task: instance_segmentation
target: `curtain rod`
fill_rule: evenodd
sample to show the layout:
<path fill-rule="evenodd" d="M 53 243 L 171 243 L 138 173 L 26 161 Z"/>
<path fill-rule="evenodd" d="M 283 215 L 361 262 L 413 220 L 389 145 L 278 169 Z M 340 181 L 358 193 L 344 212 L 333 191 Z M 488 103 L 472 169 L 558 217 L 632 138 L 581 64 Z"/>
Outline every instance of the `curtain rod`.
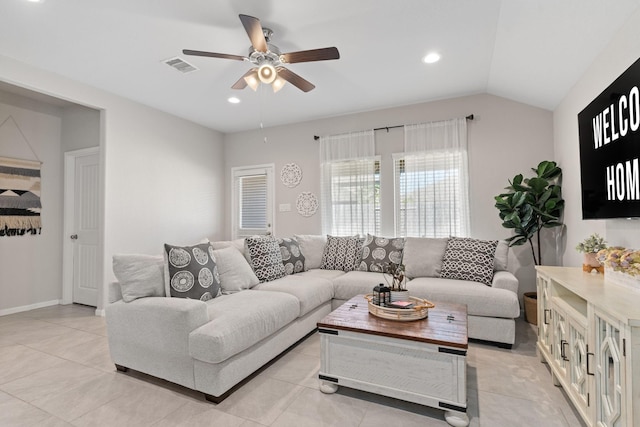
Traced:
<path fill-rule="evenodd" d="M 389 129 L 400 128 L 406 126 L 404 125 L 398 125 L 394 126 L 389 126 L 377 128 L 372 129 L 375 131 L 384 130 L 390 131 L 389 130 Z M 472 114 L 469 115 L 465 117 L 468 120 L 474 120 L 474 115 Z M 314 135 L 314 140 L 316 140 L 316 141 L 320 139 L 320 136 Z"/>

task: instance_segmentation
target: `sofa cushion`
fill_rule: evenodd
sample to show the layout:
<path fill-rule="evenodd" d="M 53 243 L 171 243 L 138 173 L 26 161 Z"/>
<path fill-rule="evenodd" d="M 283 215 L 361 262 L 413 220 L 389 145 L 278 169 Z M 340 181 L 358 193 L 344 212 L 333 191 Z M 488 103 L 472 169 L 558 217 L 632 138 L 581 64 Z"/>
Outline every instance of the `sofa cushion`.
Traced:
<path fill-rule="evenodd" d="M 379 237 L 368 234 L 363 244 L 362 255 L 358 270 L 363 271 L 378 272 L 382 272 L 384 266 L 390 263 L 401 264 L 403 255 L 404 238 L 391 238 Z"/>
<path fill-rule="evenodd" d="M 220 290 L 220 280 L 212 248 L 209 243 L 190 246 L 177 246 L 165 244 L 164 259 L 165 291 L 167 296 L 194 299 L 199 299 L 205 301 L 216 297 Z"/>
<path fill-rule="evenodd" d="M 294 296 L 298 299 L 300 304 L 299 311 L 299 316 L 303 316 L 324 303 L 331 300 L 334 295 L 334 288 L 331 280 L 304 274 L 297 274 L 295 275 L 289 275 L 271 282 L 262 283 L 254 287 L 255 290 L 272 291 L 277 291 L 287 293 Z"/>
<path fill-rule="evenodd" d="M 468 238 L 463 238 L 451 237 L 447 244 L 442 264 L 441 277 L 451 279 L 468 280 L 482 283 L 486 285 L 490 285 L 493 277 L 495 252 L 498 242 L 497 240 L 490 241 Z"/>
<path fill-rule="evenodd" d="M 146 297 L 165 297 L 164 269 L 164 261 L 162 256 L 155 256 L 139 254 L 117 254 L 113 256 L 113 271 L 119 283 L 123 301 L 130 302 L 136 299 Z"/>
<path fill-rule="evenodd" d="M 347 300 L 359 294 L 368 294 L 372 293 L 374 287 L 380 284 L 386 284 L 391 282 L 391 276 L 386 274 L 372 272 L 356 271 L 346 272 L 344 275 L 338 277 L 333 280 L 334 290 L 334 298 L 340 300 Z M 387 280 L 384 279 L 386 275 Z"/>
<path fill-rule="evenodd" d="M 355 270 L 360 260 L 362 252 L 362 240 L 358 236 L 340 237 L 327 235 L 327 240 L 322 257 L 322 263 L 320 267 L 322 269 L 350 271 Z"/>
<path fill-rule="evenodd" d="M 304 276 L 318 277 L 326 279 L 331 281 L 336 278 L 346 274 L 344 271 L 338 270 L 325 270 L 317 268 L 318 269 L 308 270 L 300 274 Z"/>
<path fill-rule="evenodd" d="M 305 270 L 318 269 L 322 263 L 322 258 L 327 240 L 326 235 L 299 235 L 297 234 L 293 236 L 299 244 L 302 252 L 305 257 Z"/>
<path fill-rule="evenodd" d="M 297 298 L 289 294 L 277 292 L 253 290 L 249 290 L 227 295 L 223 295 L 206 303 L 210 321 L 189 334 L 189 354 L 194 358 L 204 362 L 213 363 L 219 363 L 259 342 L 293 321 L 299 314 L 299 302 Z"/>
<path fill-rule="evenodd" d="M 508 260 L 509 246 L 507 242 L 503 240 L 500 240 L 496 248 L 494 262 L 494 271 L 507 271 Z"/>
<path fill-rule="evenodd" d="M 278 241 L 285 270 L 288 275 L 305 271 L 305 257 L 301 250 L 298 242 L 293 238 L 279 238 Z"/>
<path fill-rule="evenodd" d="M 264 282 L 274 280 L 282 277 L 286 275 L 279 246 L 277 240 L 272 236 L 253 236 L 245 239 L 246 252 L 250 255 L 250 264 L 254 271 L 260 282 Z"/>
<path fill-rule="evenodd" d="M 251 288 L 259 283 L 259 280 L 242 254 L 233 246 L 229 246 L 224 248 L 212 251 L 216 260 L 220 278 L 222 293 L 228 294 Z"/>
<path fill-rule="evenodd" d="M 405 273 L 408 278 L 423 277 L 439 277 L 441 271 L 442 261 L 447 244 L 449 238 L 422 238 L 406 237 L 403 253 L 403 263 L 405 266 Z"/>
<path fill-rule="evenodd" d="M 499 289 L 486 286 L 480 283 L 462 280 L 437 278 L 417 278 L 407 282 L 407 288 L 412 296 L 428 299 L 437 305 L 439 301 L 446 302 L 466 304 L 469 315 L 507 318 L 517 318 L 520 314 L 520 308 L 517 294 L 507 289 Z"/>

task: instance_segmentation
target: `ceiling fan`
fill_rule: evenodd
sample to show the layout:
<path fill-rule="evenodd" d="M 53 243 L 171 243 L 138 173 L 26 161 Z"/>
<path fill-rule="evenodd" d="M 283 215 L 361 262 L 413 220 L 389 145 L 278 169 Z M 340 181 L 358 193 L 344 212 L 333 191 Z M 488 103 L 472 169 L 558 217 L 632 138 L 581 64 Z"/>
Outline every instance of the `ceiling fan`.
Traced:
<path fill-rule="evenodd" d="M 248 61 L 255 65 L 232 86 L 233 89 L 243 89 L 248 85 L 255 91 L 258 87 L 260 82 L 271 85 L 275 93 L 281 89 L 285 82 L 289 82 L 304 92 L 308 92 L 316 88 L 313 84 L 286 68 L 284 64 L 340 59 L 339 51 L 336 47 L 332 47 L 286 53 L 281 53 L 278 47 L 270 43 L 270 39 L 273 33 L 269 28 L 262 27 L 259 19 L 251 16 L 240 14 L 239 17 L 248 35 L 251 42 L 248 56 L 244 56 L 183 49 L 183 54 L 187 55 L 229 59 L 243 61 Z"/>

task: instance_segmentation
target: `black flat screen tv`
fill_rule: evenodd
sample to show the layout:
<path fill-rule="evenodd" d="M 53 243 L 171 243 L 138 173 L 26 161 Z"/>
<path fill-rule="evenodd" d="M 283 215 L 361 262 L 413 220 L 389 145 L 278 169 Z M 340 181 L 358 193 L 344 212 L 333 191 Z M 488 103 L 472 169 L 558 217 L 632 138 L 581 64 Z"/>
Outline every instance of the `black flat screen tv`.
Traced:
<path fill-rule="evenodd" d="M 640 217 L 640 59 L 633 64 L 585 108 L 578 115 L 582 209 L 582 219 L 603 219 Z"/>

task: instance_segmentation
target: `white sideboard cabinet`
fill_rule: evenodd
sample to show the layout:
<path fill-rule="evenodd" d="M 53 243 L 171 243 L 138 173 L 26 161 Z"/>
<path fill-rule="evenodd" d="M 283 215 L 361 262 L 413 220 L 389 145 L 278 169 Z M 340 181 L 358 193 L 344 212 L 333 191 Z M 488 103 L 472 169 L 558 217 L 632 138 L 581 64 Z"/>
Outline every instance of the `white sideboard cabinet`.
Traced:
<path fill-rule="evenodd" d="M 583 272 L 581 268 L 537 266 L 538 319 L 538 333 L 537 348 L 541 360 L 549 364 L 554 385 L 562 386 L 587 425 L 595 427 L 617 427 L 640 426 L 640 291 L 604 282 L 603 276 Z"/>

